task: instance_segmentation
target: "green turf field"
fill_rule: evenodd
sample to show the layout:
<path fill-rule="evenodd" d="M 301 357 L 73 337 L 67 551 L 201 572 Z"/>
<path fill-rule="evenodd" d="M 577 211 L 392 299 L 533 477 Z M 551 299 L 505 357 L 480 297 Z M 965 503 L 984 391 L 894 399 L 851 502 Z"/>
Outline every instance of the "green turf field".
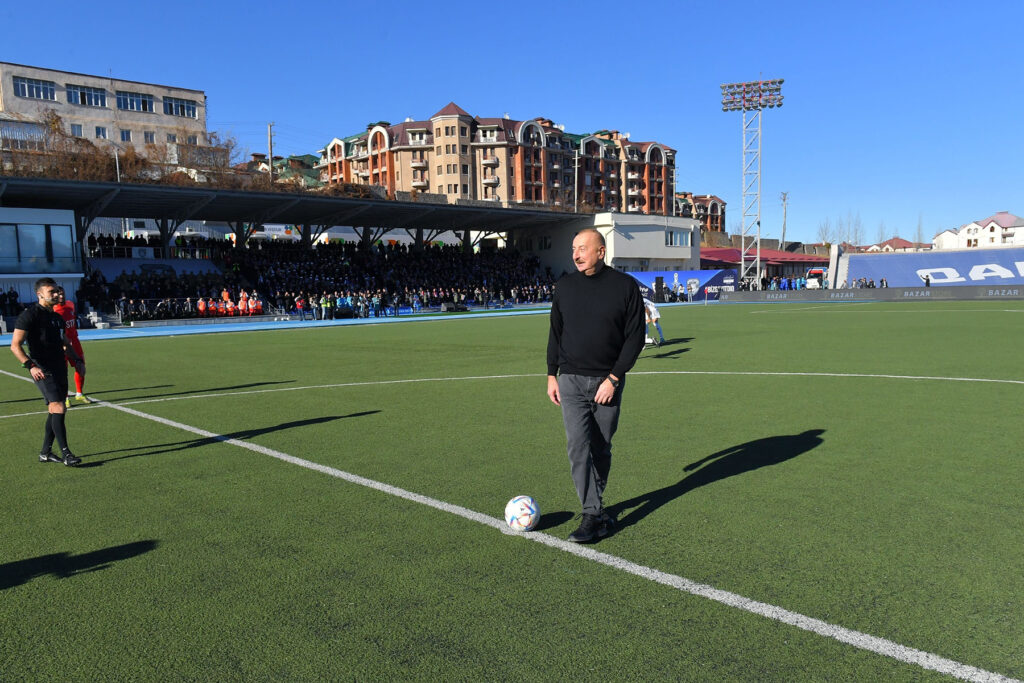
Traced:
<path fill-rule="evenodd" d="M 0 679 L 7 680 L 860 680 L 949 680 L 948 676 L 673 587 L 459 515 L 278 459 L 271 452 L 349 473 L 498 519 L 509 497 L 534 495 L 544 512 L 540 533 L 562 540 L 578 523 L 559 410 L 545 396 L 546 315 L 486 319 L 467 316 L 428 322 L 86 342 L 89 395 L 116 405 L 72 408 L 67 421 L 71 445 L 87 466 L 77 469 L 37 462 L 44 406 L 32 384 L 1 373 Z M 606 503 L 620 517 L 620 532 L 591 548 L 611 557 L 1008 678 L 1024 678 L 1024 423 L 1023 302 L 665 307 L 662 322 L 670 344 L 645 350 L 628 380 Z M 25 376 L 7 351 L 2 370 Z"/>

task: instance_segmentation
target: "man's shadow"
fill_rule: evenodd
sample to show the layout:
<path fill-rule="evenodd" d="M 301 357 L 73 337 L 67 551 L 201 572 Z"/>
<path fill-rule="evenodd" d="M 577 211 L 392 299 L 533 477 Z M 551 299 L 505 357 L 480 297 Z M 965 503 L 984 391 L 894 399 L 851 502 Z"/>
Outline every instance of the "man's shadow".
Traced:
<path fill-rule="evenodd" d="M 172 387 L 174 384 L 164 384 L 142 387 L 135 387 L 124 389 L 111 389 L 95 392 L 91 391 L 87 392 L 89 396 L 97 396 L 103 394 L 119 393 L 129 391 L 136 391 Z M 4 401 L 0 401 L 0 404 L 33 402 L 37 402 L 41 399 L 38 395 L 34 397 L 23 399 L 17 399 Z"/>
<path fill-rule="evenodd" d="M 651 347 L 646 347 L 645 351 L 652 350 L 656 352 L 644 356 L 645 359 L 673 359 L 690 350 L 690 347 L 671 349 L 666 349 L 666 347 L 687 343 L 693 340 L 693 337 L 671 338 L 657 346 Z"/>
<path fill-rule="evenodd" d="M 693 472 L 676 483 L 609 506 L 607 511 L 614 516 L 623 515 L 618 521 L 620 528 L 635 524 L 662 506 L 695 489 L 727 478 L 786 461 L 813 449 L 823 443 L 823 429 L 812 429 L 799 434 L 768 437 L 747 442 L 717 452 L 684 467 L 684 471 Z"/>
<path fill-rule="evenodd" d="M 158 545 L 156 540 L 146 540 L 112 547 L 79 555 L 70 555 L 66 553 L 58 553 L 0 564 L 0 591 L 20 585 L 34 578 L 48 574 L 61 578 L 67 578 L 81 573 L 106 569 L 114 562 L 127 559 L 153 550 Z"/>
<path fill-rule="evenodd" d="M 281 381 L 271 381 L 257 382 L 218 387 L 198 389 L 175 392 L 160 393 L 137 396 L 123 397 L 119 397 L 110 401 L 115 403 L 120 402 L 171 397 L 232 391 L 250 389 L 271 385 L 294 383 L 296 380 L 285 380 Z M 165 385 L 173 387 L 175 385 Z M 95 392 L 98 394 L 104 392 Z"/>
<path fill-rule="evenodd" d="M 143 451 L 97 461 L 86 462 L 78 467 L 96 466 L 122 459 L 175 452 L 233 440 L 251 439 L 260 435 L 293 428 L 319 424 L 341 419 L 351 418 L 377 414 L 381 410 L 371 410 L 358 412 L 340 416 L 330 416 L 291 421 L 268 427 L 243 430 L 221 435 L 217 435 L 182 441 L 112 450 L 88 454 L 82 458 L 89 458 L 99 455 L 104 455 L 143 450 Z"/>

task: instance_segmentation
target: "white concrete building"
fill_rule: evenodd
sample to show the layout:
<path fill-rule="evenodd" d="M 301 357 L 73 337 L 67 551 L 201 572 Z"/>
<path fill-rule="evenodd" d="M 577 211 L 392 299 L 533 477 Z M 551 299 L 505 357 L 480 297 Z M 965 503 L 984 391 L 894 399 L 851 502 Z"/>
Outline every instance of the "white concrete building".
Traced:
<path fill-rule="evenodd" d="M 555 277 L 573 270 L 572 255 L 572 241 L 575 234 L 585 228 L 597 228 L 605 238 L 607 247 L 605 263 L 621 271 L 699 270 L 700 266 L 699 223 L 698 219 L 652 215 L 611 213 L 581 215 L 578 220 L 558 227 L 544 226 L 516 229 L 512 237 L 514 244 L 521 252 L 535 255 L 540 260 L 541 266 L 550 268 Z"/>
<path fill-rule="evenodd" d="M 206 97 L 204 91 L 48 69 L 5 62 L 0 63 L 0 146 L 17 145 L 26 125 L 42 121 L 47 112 L 51 110 L 61 117 L 66 134 L 90 140 L 97 144 L 112 144 L 122 147 L 133 146 L 142 153 L 147 145 L 181 144 L 207 146 L 206 113 Z"/>
<path fill-rule="evenodd" d="M 990 217 L 967 224 L 958 229 L 945 230 L 933 238 L 933 247 L 938 250 L 978 248 L 992 248 L 1008 246 L 1024 246 L 1024 219 L 1007 212 L 998 212 Z"/>

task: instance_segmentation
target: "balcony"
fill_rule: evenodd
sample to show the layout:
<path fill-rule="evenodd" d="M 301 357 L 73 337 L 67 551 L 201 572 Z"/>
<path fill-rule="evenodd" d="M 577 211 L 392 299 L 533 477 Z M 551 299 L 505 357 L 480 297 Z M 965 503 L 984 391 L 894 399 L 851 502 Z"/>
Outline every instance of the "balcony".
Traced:
<path fill-rule="evenodd" d="M 358 170 L 357 171 L 357 175 L 364 178 L 369 176 L 369 170 L 367 169 L 360 169 Z"/>
<path fill-rule="evenodd" d="M 559 181 L 553 181 L 551 185 L 553 188 L 557 189 L 561 187 Z"/>
<path fill-rule="evenodd" d="M 640 178 L 640 174 L 636 172 L 628 172 L 627 175 L 627 179 L 631 180 L 635 180 Z"/>
<path fill-rule="evenodd" d="M 615 171 L 610 171 L 608 174 L 610 178 L 614 180 L 618 178 L 618 173 Z"/>
<path fill-rule="evenodd" d="M 613 189 L 610 189 L 610 193 L 614 195 L 618 195 L 619 194 L 619 190 L 615 188 L 611 188 Z"/>
<path fill-rule="evenodd" d="M 490 176 L 482 178 L 482 183 L 486 186 L 495 186 L 499 185 L 500 181 L 499 177 L 495 176 Z"/>
<path fill-rule="evenodd" d="M 629 188 L 627 192 L 628 196 L 637 196 L 639 195 L 641 191 L 637 188 Z"/>
<path fill-rule="evenodd" d="M 422 179 L 413 180 L 411 184 L 413 188 L 422 189 L 429 187 L 429 181 Z"/>
<path fill-rule="evenodd" d="M 413 159 L 410 166 L 414 169 L 426 169 L 428 166 L 428 161 L 419 159 Z"/>
<path fill-rule="evenodd" d="M 495 156 L 482 157 L 481 164 L 486 167 L 497 167 L 499 164 L 499 159 Z"/>
<path fill-rule="evenodd" d="M 641 209 L 641 207 L 637 205 L 631 205 L 627 207 L 627 212 L 639 212 Z"/>
<path fill-rule="evenodd" d="M 551 169 L 555 170 L 559 170 L 561 167 L 559 163 L 552 163 L 550 167 Z"/>

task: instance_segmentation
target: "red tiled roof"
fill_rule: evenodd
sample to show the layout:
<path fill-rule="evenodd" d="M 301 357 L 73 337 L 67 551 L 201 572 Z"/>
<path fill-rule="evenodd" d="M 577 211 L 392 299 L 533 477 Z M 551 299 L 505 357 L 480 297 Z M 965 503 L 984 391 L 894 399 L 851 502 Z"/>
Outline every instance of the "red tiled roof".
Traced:
<path fill-rule="evenodd" d="M 786 263 L 828 264 L 830 256 L 787 252 L 779 250 L 761 248 L 761 261 L 771 265 Z M 736 248 L 701 248 L 700 257 L 702 261 L 711 261 L 721 263 L 740 264 L 740 250 Z"/>
<path fill-rule="evenodd" d="M 437 118 L 443 116 L 452 116 L 456 115 L 460 116 L 464 116 L 472 118 L 470 114 L 461 108 L 453 102 L 451 102 L 441 110 L 432 116 L 431 119 Z"/>

